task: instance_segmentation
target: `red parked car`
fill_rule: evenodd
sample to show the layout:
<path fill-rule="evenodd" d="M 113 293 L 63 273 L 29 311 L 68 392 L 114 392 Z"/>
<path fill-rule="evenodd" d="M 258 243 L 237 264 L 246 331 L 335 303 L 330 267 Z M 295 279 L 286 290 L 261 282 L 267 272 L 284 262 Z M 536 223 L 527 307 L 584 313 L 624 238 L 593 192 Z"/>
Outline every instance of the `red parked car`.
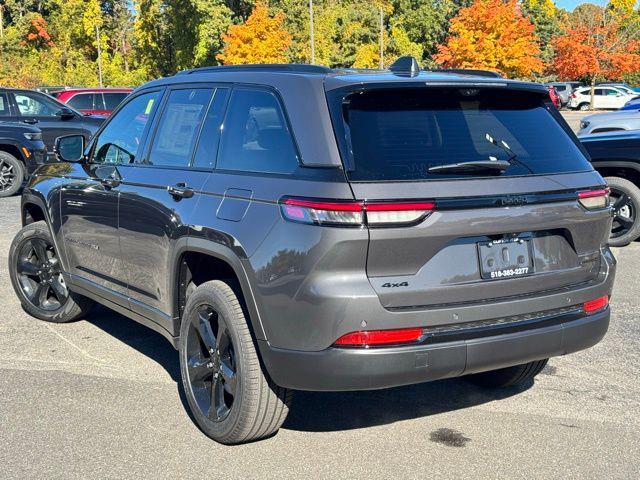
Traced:
<path fill-rule="evenodd" d="M 556 107 L 556 108 L 560 109 L 561 105 L 560 100 L 560 98 L 556 89 L 554 86 L 547 86 L 548 92 L 549 90 L 549 95 L 552 102 Z"/>
<path fill-rule="evenodd" d="M 130 88 L 84 88 L 82 89 L 70 89 L 61 91 L 53 94 L 58 100 L 76 109 L 85 114 L 100 115 L 109 115 L 118 105 L 125 98 L 134 90 Z"/>

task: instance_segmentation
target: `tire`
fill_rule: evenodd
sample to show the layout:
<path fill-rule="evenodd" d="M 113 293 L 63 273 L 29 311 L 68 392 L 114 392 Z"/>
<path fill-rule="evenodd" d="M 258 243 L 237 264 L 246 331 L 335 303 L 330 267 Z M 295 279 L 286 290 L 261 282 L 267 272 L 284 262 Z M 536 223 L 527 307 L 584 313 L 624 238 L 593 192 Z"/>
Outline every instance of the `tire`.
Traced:
<path fill-rule="evenodd" d="M 248 325 L 238 299 L 231 287 L 222 281 L 215 280 L 200 284 L 188 298 L 182 319 L 179 343 L 180 366 L 183 386 L 191 412 L 198 426 L 207 436 L 222 444 L 237 444 L 258 440 L 275 434 L 287 417 L 293 392 L 275 385 L 264 372 Z"/>
<path fill-rule="evenodd" d="M 604 177 L 611 190 L 611 200 L 614 210 L 614 216 L 609 244 L 615 247 L 625 246 L 637 239 L 640 235 L 640 188 L 630 181 L 624 178 L 618 177 Z"/>
<path fill-rule="evenodd" d="M 581 111 L 588 111 L 590 108 L 590 104 L 588 103 L 580 103 L 582 104 L 578 105 L 577 109 Z"/>
<path fill-rule="evenodd" d="M 472 383 L 485 388 L 503 388 L 522 384 L 531 380 L 543 370 L 547 363 L 548 359 L 535 361 L 524 364 L 491 371 L 470 375 L 465 378 Z"/>
<path fill-rule="evenodd" d="M 22 185 L 25 177 L 25 164 L 12 155 L 4 151 L 0 151 L 0 198 L 12 196 L 18 192 Z"/>
<path fill-rule="evenodd" d="M 54 323 L 64 323 L 74 321 L 84 316 L 94 304 L 92 300 L 68 290 L 61 275 L 62 269 L 56 254 L 49 228 L 43 220 L 23 227 L 14 238 L 9 251 L 9 272 L 12 285 L 25 311 L 35 318 Z M 44 256 L 49 259 L 45 264 Z"/>

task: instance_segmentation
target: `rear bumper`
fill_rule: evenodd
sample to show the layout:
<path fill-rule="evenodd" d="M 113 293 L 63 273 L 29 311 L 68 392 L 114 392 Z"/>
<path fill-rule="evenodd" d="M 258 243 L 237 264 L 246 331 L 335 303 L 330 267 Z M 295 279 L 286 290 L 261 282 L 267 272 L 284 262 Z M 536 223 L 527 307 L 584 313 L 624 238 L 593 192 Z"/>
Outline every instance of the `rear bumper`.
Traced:
<path fill-rule="evenodd" d="M 610 312 L 609 308 L 600 312 L 549 326 L 510 333 L 441 343 L 404 347 L 362 349 L 330 348 L 321 351 L 309 352 L 280 349 L 272 347 L 265 341 L 260 341 L 260 349 L 267 369 L 275 383 L 284 387 L 301 390 L 326 391 L 364 390 L 379 389 L 430 381 L 497 369 L 570 353 L 588 348 L 602 339 L 608 329 Z"/>

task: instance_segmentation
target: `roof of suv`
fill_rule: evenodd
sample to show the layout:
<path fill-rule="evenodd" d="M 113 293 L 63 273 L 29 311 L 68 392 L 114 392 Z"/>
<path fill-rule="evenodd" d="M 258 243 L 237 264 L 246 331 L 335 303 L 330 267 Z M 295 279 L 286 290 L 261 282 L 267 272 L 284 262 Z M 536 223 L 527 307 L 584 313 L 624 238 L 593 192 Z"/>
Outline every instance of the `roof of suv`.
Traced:
<path fill-rule="evenodd" d="M 419 83 L 433 85 L 468 85 L 468 84 L 506 87 L 511 86 L 521 88 L 538 90 L 545 87 L 537 83 L 506 79 L 492 72 L 477 70 L 425 70 L 410 72 L 395 70 L 333 69 L 322 66 L 303 64 L 265 64 L 261 65 L 238 65 L 206 67 L 183 71 L 171 77 L 167 77 L 147 83 L 145 87 L 189 82 L 212 81 L 270 84 L 279 84 L 283 77 L 304 78 L 323 82 L 327 91 L 350 85 L 378 83 Z"/>
<path fill-rule="evenodd" d="M 335 141 L 327 141 L 328 137 L 335 140 L 335 134 L 328 110 L 327 92 L 345 87 L 354 88 L 365 85 L 404 87 L 413 85 L 418 86 L 466 87 L 489 86 L 493 87 L 533 91 L 548 98 L 548 91 L 543 85 L 500 78 L 489 72 L 475 72 L 468 74 L 458 70 L 453 72 L 419 70 L 414 59 L 410 70 L 394 68 L 393 64 L 389 70 L 354 70 L 332 69 L 320 66 L 292 64 L 280 65 L 253 65 L 208 67 L 185 71 L 170 77 L 158 79 L 141 86 L 141 90 L 174 85 L 206 83 L 230 83 L 272 87 L 280 94 L 304 164 L 308 166 L 342 166 L 341 158 Z"/>

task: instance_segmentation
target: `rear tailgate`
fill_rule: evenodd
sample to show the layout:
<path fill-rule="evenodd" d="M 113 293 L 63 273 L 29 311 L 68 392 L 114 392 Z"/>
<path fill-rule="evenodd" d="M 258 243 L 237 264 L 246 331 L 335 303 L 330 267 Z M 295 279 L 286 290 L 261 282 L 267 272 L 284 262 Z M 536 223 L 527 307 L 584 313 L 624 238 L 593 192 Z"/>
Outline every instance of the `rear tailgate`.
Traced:
<path fill-rule="evenodd" d="M 611 219 L 608 205 L 590 211 L 578 201 L 578 192 L 602 189 L 605 181 L 592 169 L 579 143 L 549 101 L 546 91 L 487 88 L 415 88 L 395 89 L 385 88 L 357 91 L 356 95 L 345 92 L 338 103 L 336 94 L 329 95 L 336 132 L 349 180 L 356 199 L 366 202 L 434 202 L 436 208 L 420 221 L 404 225 L 369 225 L 370 238 L 366 272 L 383 305 L 388 308 L 415 308 L 491 301 L 566 289 L 596 281 L 600 271 L 600 250 L 608 238 Z M 437 170 L 432 168 L 479 161 L 490 164 L 480 169 Z M 506 170 L 492 170 L 498 160 L 510 163 Z"/>
<path fill-rule="evenodd" d="M 528 190 L 536 194 L 522 195 L 522 179 L 502 179 L 467 181 L 464 188 L 444 182 L 433 185 L 427 182 L 405 185 L 400 189 L 394 184 L 352 184 L 356 197 L 371 199 L 404 199 L 427 198 L 435 200 L 436 210 L 418 225 L 394 228 L 371 228 L 367 267 L 368 277 L 386 308 L 421 307 L 495 300 L 576 286 L 597 280 L 600 269 L 600 247 L 607 239 L 610 226 L 609 210 L 588 211 L 579 204 L 576 193 L 587 185 L 597 185 L 603 181 L 596 172 L 548 177 L 528 177 Z M 483 278 L 478 245 L 515 236 L 530 245 L 530 272 L 505 278 Z M 487 191 L 500 191 L 499 195 L 481 195 Z M 499 206 L 503 203 L 515 204 L 508 206 Z"/>

